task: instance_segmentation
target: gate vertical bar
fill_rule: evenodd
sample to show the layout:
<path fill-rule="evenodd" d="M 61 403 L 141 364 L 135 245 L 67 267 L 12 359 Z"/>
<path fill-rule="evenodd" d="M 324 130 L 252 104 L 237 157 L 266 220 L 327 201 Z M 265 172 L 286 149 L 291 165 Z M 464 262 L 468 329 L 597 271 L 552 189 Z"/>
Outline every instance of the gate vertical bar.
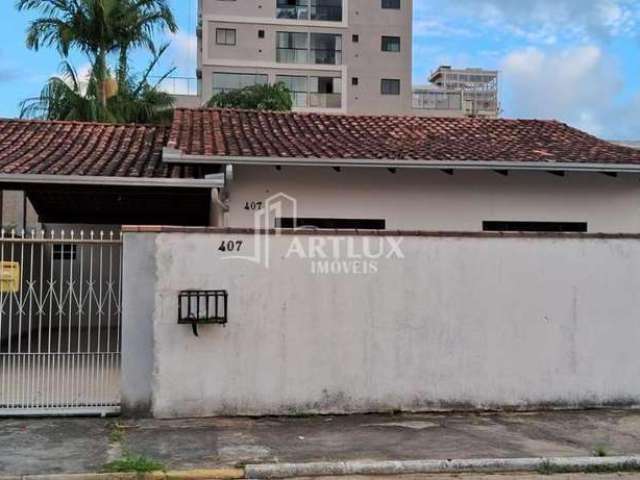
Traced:
<path fill-rule="evenodd" d="M 6 362 L 8 358 L 8 351 L 6 356 L 3 351 L 3 342 L 2 338 L 3 325 L 3 321 L 6 317 L 4 314 L 4 288 L 0 288 L 0 358 L 2 359 L 1 366 L 2 376 L 0 379 L 0 396 L 6 403 L 7 392 L 8 386 L 6 366 Z M 4 262 L 4 250 L 5 244 L 4 240 L 5 236 L 5 231 L 2 227 L 0 230 L 0 261 Z"/>
<path fill-rule="evenodd" d="M 82 391 L 84 383 L 84 358 L 81 353 L 82 328 L 83 301 L 84 301 L 83 291 L 84 275 L 84 231 L 80 231 L 80 242 L 78 246 L 78 250 L 80 257 L 79 271 L 78 316 L 77 344 L 78 360 L 78 378 L 77 382 L 78 386 L 78 396 L 75 403 L 79 406 L 83 403 Z"/>
<path fill-rule="evenodd" d="M 13 303 L 13 294 L 10 292 L 7 297 L 9 304 L 8 327 L 8 335 L 7 333 L 8 344 L 7 351 L 9 355 L 9 392 L 11 405 L 13 405 L 15 401 L 15 365 L 16 359 L 12 351 L 12 339 L 13 311 L 12 307 Z M 14 243 L 11 241 L 10 254 L 10 261 L 13 262 L 14 258 Z M 15 230 L 12 230 L 11 235 L 12 239 L 15 238 Z"/>

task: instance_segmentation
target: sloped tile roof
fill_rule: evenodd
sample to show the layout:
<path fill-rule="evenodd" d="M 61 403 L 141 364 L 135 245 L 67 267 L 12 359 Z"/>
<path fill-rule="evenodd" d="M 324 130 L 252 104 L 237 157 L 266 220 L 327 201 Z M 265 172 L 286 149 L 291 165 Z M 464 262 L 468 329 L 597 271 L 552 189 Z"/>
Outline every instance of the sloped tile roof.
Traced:
<path fill-rule="evenodd" d="M 162 162 L 162 151 L 169 130 L 165 127 L 138 125 L 119 125 L 75 122 L 4 120 L 0 119 L 0 174 L 65 175 L 96 177 L 159 178 L 193 178 L 193 168 L 186 166 L 176 166 Z"/>
<path fill-rule="evenodd" d="M 609 143 L 557 121 L 462 118 L 433 118 L 402 116 L 355 116 L 324 114 L 265 112 L 228 109 L 177 109 L 169 136 L 168 147 L 189 155 L 230 157 L 269 157 L 294 158 L 387 160 L 433 162 L 526 162 L 613 164 L 640 164 L 640 151 Z"/>

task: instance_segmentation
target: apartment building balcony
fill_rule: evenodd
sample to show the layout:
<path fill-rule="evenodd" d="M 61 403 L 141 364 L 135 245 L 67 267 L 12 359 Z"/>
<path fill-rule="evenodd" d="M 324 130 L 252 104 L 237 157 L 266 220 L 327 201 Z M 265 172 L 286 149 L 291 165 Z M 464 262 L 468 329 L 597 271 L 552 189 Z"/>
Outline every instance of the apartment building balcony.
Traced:
<path fill-rule="evenodd" d="M 279 63 L 302 64 L 338 65 L 342 64 L 342 52 L 340 51 L 320 49 L 310 49 L 312 50 L 293 48 L 278 48 L 276 52 L 276 61 Z"/>
<path fill-rule="evenodd" d="M 292 95 L 294 108 L 306 108 L 339 109 L 342 107 L 342 95 L 339 93 L 334 93 L 330 94 L 326 93 L 304 93 L 294 92 Z"/>
<path fill-rule="evenodd" d="M 196 77 L 174 76 L 163 77 L 159 76 L 150 76 L 149 79 L 151 83 L 155 83 L 160 91 L 174 95 L 197 95 L 199 91 L 198 85 L 199 81 Z"/>
<path fill-rule="evenodd" d="M 200 107 L 202 103 L 201 98 L 199 93 L 200 89 L 200 80 L 195 77 L 173 76 L 166 77 L 150 76 L 149 79 L 152 83 L 156 83 L 158 90 L 170 94 L 174 100 L 174 107 L 179 108 L 196 108 Z"/>
<path fill-rule="evenodd" d="M 334 109 L 338 109 L 342 108 L 342 95 L 341 78 L 333 77 L 324 77 L 297 75 L 277 75 L 276 81 L 285 85 L 291 93 L 294 108 Z"/>
<path fill-rule="evenodd" d="M 276 59 L 277 63 L 302 64 L 337 65 L 341 65 L 343 61 L 342 50 L 342 36 L 334 34 L 294 32 L 277 32 L 277 38 Z"/>
<path fill-rule="evenodd" d="M 277 4 L 276 13 L 276 17 L 280 19 L 303 20 L 338 22 L 342 22 L 343 14 L 342 0 L 328 0 L 324 2 L 311 0 L 300 0 L 296 1 L 288 0 L 279 0 Z"/>
<path fill-rule="evenodd" d="M 319 93 L 315 94 L 309 94 L 309 108 L 317 108 L 338 109 L 342 108 L 342 95 L 338 93 L 330 94 L 323 94 Z"/>
<path fill-rule="evenodd" d="M 338 109 L 342 108 L 342 95 L 338 93 L 329 94 L 323 93 L 316 93 L 294 92 L 292 93 L 293 105 L 294 108 L 311 108 L 334 109 Z"/>
<path fill-rule="evenodd" d="M 445 110 L 462 111 L 463 107 L 463 97 L 462 92 L 455 92 L 432 90 L 417 90 L 413 92 L 413 109 L 436 110 Z"/>
<path fill-rule="evenodd" d="M 497 92 L 477 91 L 425 89 L 417 89 L 413 91 L 413 97 L 412 106 L 414 110 L 424 111 L 441 112 L 448 114 L 458 114 L 462 116 L 479 116 L 493 118 L 498 117 L 500 109 L 497 94 Z"/>

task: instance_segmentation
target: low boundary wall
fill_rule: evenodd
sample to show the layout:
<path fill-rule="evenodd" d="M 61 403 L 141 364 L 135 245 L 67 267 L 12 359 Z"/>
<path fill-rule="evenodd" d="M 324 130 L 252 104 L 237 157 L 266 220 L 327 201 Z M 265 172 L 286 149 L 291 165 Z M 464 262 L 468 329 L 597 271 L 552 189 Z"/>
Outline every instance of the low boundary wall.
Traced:
<path fill-rule="evenodd" d="M 407 410 L 622 406 L 640 405 L 640 235 L 572 235 L 393 232 L 301 232 L 283 235 L 245 230 L 154 228 L 126 229 L 124 234 L 123 401 L 129 411 L 149 411 L 157 417 L 329 413 Z M 189 289 L 226 289 L 229 295 L 228 326 L 201 326 L 196 338 L 188 325 L 177 325 L 178 292 Z"/>

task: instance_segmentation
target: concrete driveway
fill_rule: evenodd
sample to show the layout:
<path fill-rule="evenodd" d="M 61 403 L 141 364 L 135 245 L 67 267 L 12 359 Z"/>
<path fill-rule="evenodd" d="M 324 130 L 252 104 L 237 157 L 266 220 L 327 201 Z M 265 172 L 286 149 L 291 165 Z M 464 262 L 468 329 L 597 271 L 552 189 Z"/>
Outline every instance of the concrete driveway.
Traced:
<path fill-rule="evenodd" d="M 66 418 L 0 420 L 0 475 L 18 475 L 48 473 L 77 473 L 98 471 L 106 463 L 128 452 L 156 459 L 171 469 L 211 468 L 251 463 L 336 461 L 345 460 L 394 460 L 540 457 L 557 456 L 589 456 L 596 450 L 605 455 L 628 455 L 640 453 L 640 411 L 599 411 L 490 414 L 363 415 L 295 418 L 214 418 L 181 420 Z"/>

